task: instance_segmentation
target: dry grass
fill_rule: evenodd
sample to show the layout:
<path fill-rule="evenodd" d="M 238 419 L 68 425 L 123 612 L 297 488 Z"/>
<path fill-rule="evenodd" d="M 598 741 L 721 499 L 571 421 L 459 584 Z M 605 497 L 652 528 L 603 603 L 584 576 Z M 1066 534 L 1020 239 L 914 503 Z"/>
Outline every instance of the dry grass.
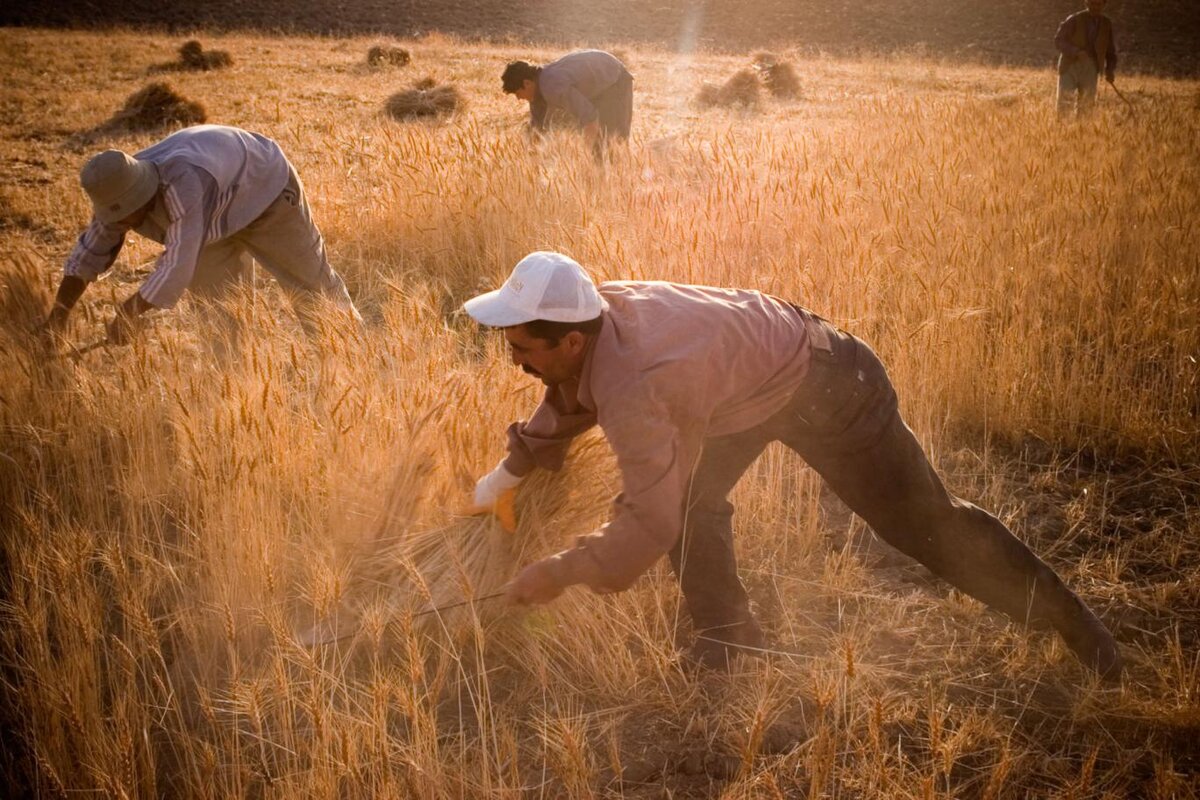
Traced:
<path fill-rule="evenodd" d="M 754 53 L 751 57 L 752 65 L 760 74 L 763 84 L 771 95 L 780 99 L 794 99 L 800 95 L 801 89 L 799 78 L 794 68 L 789 62 L 782 60 L 775 54 L 766 51 Z"/>
<path fill-rule="evenodd" d="M 721 85 L 703 83 L 696 96 L 697 103 L 703 107 L 719 106 L 724 107 L 740 106 L 746 108 L 757 108 L 761 100 L 761 82 L 758 74 L 753 69 L 741 69 L 736 72 Z"/>
<path fill-rule="evenodd" d="M 204 123 L 207 119 L 206 111 L 201 103 L 188 99 L 180 94 L 168 83 L 158 81 L 148 84 L 128 97 L 121 108 L 112 116 L 106 126 L 107 130 L 151 131 L 171 126 L 186 126 Z"/>
<path fill-rule="evenodd" d="M 1094 119 L 1062 126 L 1052 112 L 1053 74 L 898 60 L 797 60 L 807 99 L 749 119 L 690 108 L 693 81 L 731 73 L 739 61 L 639 50 L 635 134 L 628 156 L 598 169 L 575 136 L 548 137 L 532 152 L 522 129 L 526 109 L 498 92 L 495 78 L 509 50 L 427 37 L 420 54 L 471 101 L 440 125 L 396 125 L 378 112 L 393 88 L 361 64 L 369 40 L 227 36 L 221 42 L 245 58 L 205 97 L 214 118 L 275 136 L 303 176 L 318 225 L 368 324 L 305 341 L 270 280 L 230 302 L 246 331 L 217 361 L 204 315 L 184 302 L 130 348 L 53 359 L 31 334 L 88 211 L 76 175 L 87 155 L 72 129 L 102 121 L 152 61 L 174 50 L 166 36 L 0 30 L 0 149 L 0 548 L 4 601 L 0 624 L 7 786 L 53 796 L 279 797 L 1195 797 L 1200 716 L 1200 450 L 1198 174 L 1196 84 L 1128 78 L 1137 116 L 1103 93 Z M 437 598 L 486 592 L 522 563 L 602 523 L 619 485 L 607 449 L 595 434 L 576 445 L 568 470 L 523 488 L 521 529 L 513 539 L 453 512 L 502 451 L 504 426 L 533 408 L 539 388 L 505 363 L 502 343 L 453 312 L 464 298 L 499 281 L 522 254 L 548 245 L 567 251 L 605 278 L 654 278 L 760 287 L 810 306 L 871 341 L 889 364 L 908 418 L 957 492 L 996 510 L 1113 624 L 1131 667 L 1121 689 L 1095 688 L 1054 638 L 1023 632 L 935 582 L 852 520 L 791 454 L 770 448 L 736 489 L 739 565 L 779 656 L 727 678 L 686 678 L 671 667 L 673 634 L 687 634 L 674 582 L 661 567 L 621 595 L 598 597 L 578 589 L 526 616 L 491 602 L 418 617 Z M 157 248 L 132 236 L 111 275 L 88 293 L 67 335 L 81 345 L 99 336 L 115 302 L 137 288 Z M 342 608 L 355 615 L 352 639 L 310 651 L 295 633 Z M 127 131 L 111 145 L 133 152 L 162 134 Z M 213 76 L 178 73 L 179 91 L 198 97 Z"/>
<path fill-rule="evenodd" d="M 204 71 L 226 68 L 232 65 L 233 61 L 231 55 L 225 50 L 204 50 L 202 44 L 197 40 L 189 40 L 179 48 L 180 63 L 186 69 Z"/>
<path fill-rule="evenodd" d="M 463 103 L 462 93 L 454 85 L 446 84 L 438 85 L 433 78 L 427 77 L 415 83 L 412 88 L 395 94 L 388 98 L 385 107 L 386 112 L 395 119 L 402 120 L 448 115 L 459 109 Z"/>
<path fill-rule="evenodd" d="M 408 65 L 411 60 L 410 52 L 405 48 L 387 45 L 374 45 L 368 51 L 366 60 L 368 65 L 372 67 L 396 66 L 400 67 Z"/>

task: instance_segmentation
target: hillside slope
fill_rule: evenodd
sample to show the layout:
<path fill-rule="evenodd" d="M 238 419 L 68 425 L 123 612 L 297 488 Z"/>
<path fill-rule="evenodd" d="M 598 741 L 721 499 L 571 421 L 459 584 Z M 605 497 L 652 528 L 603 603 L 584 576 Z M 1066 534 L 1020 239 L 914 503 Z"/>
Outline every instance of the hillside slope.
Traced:
<path fill-rule="evenodd" d="M 437 31 L 493 40 L 510 38 L 554 44 L 637 42 L 683 48 L 692 46 L 734 52 L 760 47 L 795 47 L 803 51 L 842 54 L 919 50 L 935 56 L 995 63 L 1050 65 L 1055 55 L 1051 40 L 1059 20 L 1083 4 L 1078 0 L 967 0 L 963 2 L 884 2 L 832 3 L 821 0 L 757 0 L 756 4 L 732 0 L 639 2 L 635 0 L 538 0 L 521 4 L 494 0 L 454 0 L 432 3 L 409 0 L 359 0 L 353 3 L 264 0 L 250 4 L 229 0 L 196 3 L 173 0 L 64 0 L 52 3 L 17 0 L 0 9 L 0 24 L 85 27 L 132 24 L 171 29 L 206 28 L 279 30 L 308 33 L 385 33 L 408 36 Z M 1111 2 L 1109 12 L 1117 22 L 1118 40 L 1130 70 L 1180 76 L 1200 73 L 1196 44 L 1200 41 L 1200 12 L 1194 0 L 1147 0 L 1138 3 Z"/>

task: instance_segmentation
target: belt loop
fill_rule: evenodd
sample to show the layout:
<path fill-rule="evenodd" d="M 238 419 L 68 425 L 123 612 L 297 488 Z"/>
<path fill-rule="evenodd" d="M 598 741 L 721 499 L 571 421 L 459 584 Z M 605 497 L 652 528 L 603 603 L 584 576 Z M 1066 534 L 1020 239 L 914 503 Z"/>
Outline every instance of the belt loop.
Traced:
<path fill-rule="evenodd" d="M 789 304 L 797 311 L 806 329 L 812 350 L 816 353 L 822 353 L 831 361 L 835 354 L 830 333 L 831 328 L 822 318 L 810 311 L 796 304 Z"/>
<path fill-rule="evenodd" d="M 834 356 L 834 352 L 828 328 L 823 323 L 816 319 L 806 318 L 805 321 L 806 327 L 813 350 L 818 351 L 830 357 Z"/>

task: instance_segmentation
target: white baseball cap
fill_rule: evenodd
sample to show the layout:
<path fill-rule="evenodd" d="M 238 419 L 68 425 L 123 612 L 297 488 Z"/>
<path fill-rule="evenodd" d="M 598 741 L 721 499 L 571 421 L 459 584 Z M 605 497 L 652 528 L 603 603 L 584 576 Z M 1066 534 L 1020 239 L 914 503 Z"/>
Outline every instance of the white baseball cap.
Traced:
<path fill-rule="evenodd" d="M 519 260 L 510 276 L 499 289 L 472 298 L 464 304 L 464 310 L 479 323 L 492 327 L 509 327 L 537 320 L 561 322 L 581 322 L 597 318 L 609 305 L 601 296 L 589 275 L 576 261 L 560 253 L 549 251 L 536 251 Z"/>

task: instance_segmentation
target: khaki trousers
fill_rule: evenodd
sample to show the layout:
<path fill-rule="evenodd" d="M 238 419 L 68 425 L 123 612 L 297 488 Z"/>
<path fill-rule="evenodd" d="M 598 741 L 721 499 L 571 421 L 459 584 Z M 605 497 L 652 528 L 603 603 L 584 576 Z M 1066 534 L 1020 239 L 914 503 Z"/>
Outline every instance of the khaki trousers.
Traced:
<path fill-rule="evenodd" d="M 1071 63 L 1063 66 L 1060 70 L 1057 97 L 1057 110 L 1061 116 L 1070 112 L 1073 105 L 1079 117 L 1088 114 L 1094 106 L 1097 92 L 1098 72 L 1096 65 L 1090 58 L 1083 56 Z"/>
<path fill-rule="evenodd" d="M 249 225 L 231 236 L 206 246 L 201 252 L 189 291 L 201 299 L 218 299 L 232 289 L 250 282 L 252 258 L 271 274 L 284 289 L 303 328 L 311 335 L 317 331 L 316 311 L 323 298 L 361 322 L 361 318 L 341 278 L 329 264 L 322 235 L 313 222 L 302 184 L 293 168 L 286 186 L 277 198 Z"/>

